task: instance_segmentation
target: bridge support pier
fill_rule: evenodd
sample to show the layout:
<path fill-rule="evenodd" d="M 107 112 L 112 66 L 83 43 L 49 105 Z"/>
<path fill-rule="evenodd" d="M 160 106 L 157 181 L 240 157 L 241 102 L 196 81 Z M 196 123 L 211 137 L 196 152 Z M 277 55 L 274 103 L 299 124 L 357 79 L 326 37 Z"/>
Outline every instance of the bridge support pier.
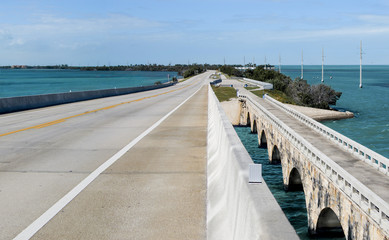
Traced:
<path fill-rule="evenodd" d="M 258 135 L 258 146 L 262 148 L 267 148 L 267 140 L 266 135 L 264 130 L 262 130 Z"/>
<path fill-rule="evenodd" d="M 258 135 L 258 147 L 268 146 L 269 161 L 275 163 L 280 163 L 282 167 L 283 182 L 285 191 L 304 191 L 305 201 L 307 211 L 308 229 L 309 234 L 315 236 L 340 236 L 344 235 L 347 239 L 389 239 L 379 224 L 366 213 L 366 210 L 358 206 L 344 191 L 357 191 L 349 188 L 348 190 L 346 185 L 341 188 L 333 183 L 340 180 L 340 178 L 336 171 L 326 168 L 318 167 L 319 158 L 312 153 L 308 148 L 303 148 L 291 140 L 291 136 L 285 136 L 273 122 L 256 106 L 248 101 L 241 103 L 240 121 L 241 125 L 250 126 L 252 131 L 255 122 L 255 129 Z M 367 203 L 360 202 L 370 212 L 375 210 Z M 385 218 L 380 221 L 387 221 Z M 358 197 L 359 192 L 355 192 Z"/>

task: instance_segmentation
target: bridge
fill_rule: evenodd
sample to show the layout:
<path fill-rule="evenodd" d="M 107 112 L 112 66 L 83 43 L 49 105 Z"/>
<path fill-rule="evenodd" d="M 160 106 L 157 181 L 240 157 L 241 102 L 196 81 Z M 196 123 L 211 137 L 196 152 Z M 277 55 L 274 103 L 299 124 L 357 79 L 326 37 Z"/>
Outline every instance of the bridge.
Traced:
<path fill-rule="evenodd" d="M 258 146 L 267 147 L 270 163 L 281 164 L 285 191 L 304 191 L 308 220 L 308 229 L 311 235 L 344 234 L 347 239 L 387 239 L 389 231 L 389 170 L 389 160 L 382 156 L 310 118 L 267 96 L 260 98 L 246 90 L 240 88 L 241 110 L 241 124 L 250 126 L 252 132 L 258 134 Z"/>
<path fill-rule="evenodd" d="M 176 85 L 161 89 L 66 104 L 0 115 L 0 215 L 0 239 L 298 239 L 297 235 L 269 190 L 266 183 L 249 183 L 249 165 L 253 163 L 208 85 L 212 72 L 208 71 Z M 303 189 L 306 197 L 310 232 L 317 235 L 340 230 L 350 239 L 388 239 L 388 226 L 387 159 L 269 98 L 261 99 L 242 89 L 240 93 L 241 105 L 241 124 L 250 126 L 259 135 L 259 144 L 268 146 L 270 161 L 282 164 L 285 188 L 290 191 Z"/>

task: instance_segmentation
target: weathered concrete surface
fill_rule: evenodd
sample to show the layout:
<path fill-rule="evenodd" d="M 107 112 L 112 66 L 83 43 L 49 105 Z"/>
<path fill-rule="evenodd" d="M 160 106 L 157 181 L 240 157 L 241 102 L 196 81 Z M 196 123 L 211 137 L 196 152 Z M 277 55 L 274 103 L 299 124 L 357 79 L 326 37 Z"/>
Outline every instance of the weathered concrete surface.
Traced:
<path fill-rule="evenodd" d="M 207 87 L 203 87 L 198 93 L 129 151 L 94 181 L 43 228 L 32 239 L 206 239 L 206 146 L 207 124 Z"/>
<path fill-rule="evenodd" d="M 374 206 L 366 204 L 365 210 L 354 203 L 357 201 L 364 207 L 364 204 L 359 193 L 354 192 L 356 199 L 351 199 L 344 192 L 355 191 L 346 186 L 342 190 L 335 186 L 333 182 L 341 181 L 336 174 L 333 180 L 324 176 L 322 170 L 317 168 L 313 163 L 316 159 L 312 159 L 309 154 L 298 149 L 280 132 L 276 126 L 269 121 L 259 112 L 249 105 L 242 106 L 241 124 L 246 125 L 249 121 L 252 131 L 258 133 L 259 145 L 262 139 L 266 138 L 270 161 L 279 160 L 282 166 L 284 185 L 287 189 L 296 180 L 302 182 L 308 214 L 308 224 L 309 229 L 313 234 L 317 233 L 318 222 L 321 214 L 329 209 L 335 213 L 347 238 L 354 239 L 384 239 L 389 237 L 384 229 L 378 225 L 387 220 L 379 215 L 378 222 L 371 217 L 374 213 Z M 331 158 L 336 163 L 385 201 L 389 203 L 389 191 L 388 193 L 389 179 L 385 175 L 370 166 L 366 163 L 361 161 L 349 152 L 345 152 L 327 139 L 320 135 L 267 101 L 248 93 L 257 102 L 263 106 L 275 116 L 327 156 Z M 299 173 L 300 179 L 293 179 L 292 173 L 295 169 Z M 248 115 L 250 119 L 248 122 Z"/>
<path fill-rule="evenodd" d="M 225 101 L 220 103 L 226 115 L 230 121 L 232 125 L 239 125 L 240 121 L 240 109 L 241 105 L 238 99 L 236 98 L 232 99 L 228 100 L 230 101 Z"/>
<path fill-rule="evenodd" d="M 213 92 L 210 92 L 209 96 L 208 123 L 208 167 L 207 171 L 208 179 L 208 186 L 207 227 L 208 239 L 212 240 L 227 239 L 248 239 L 252 240 L 257 239 L 299 239 L 295 231 L 287 219 L 265 182 L 258 184 L 250 184 L 248 179 L 249 165 L 253 162 L 240 140 L 231 124 L 225 115 Z"/>
<path fill-rule="evenodd" d="M 337 111 L 333 110 L 329 110 L 300 106 L 288 104 L 285 104 L 288 106 L 302 113 L 307 116 L 308 116 L 317 121 L 336 120 L 345 119 L 354 117 L 353 113 L 348 111 L 344 112 Z"/>

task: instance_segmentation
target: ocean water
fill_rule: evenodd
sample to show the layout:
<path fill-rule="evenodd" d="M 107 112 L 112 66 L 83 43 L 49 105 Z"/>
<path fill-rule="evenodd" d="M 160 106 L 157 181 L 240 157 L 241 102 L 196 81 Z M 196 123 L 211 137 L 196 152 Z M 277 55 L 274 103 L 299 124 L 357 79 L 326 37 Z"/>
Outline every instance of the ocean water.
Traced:
<path fill-rule="evenodd" d="M 342 111 L 350 111 L 355 114 L 355 118 L 342 120 L 322 122 L 323 124 L 364 145 L 386 157 L 389 158 L 389 66 L 363 66 L 363 89 L 359 88 L 359 66 L 325 66 L 324 71 L 324 84 L 330 85 L 335 90 L 343 93 L 335 108 Z M 286 192 L 283 190 L 282 173 L 281 165 L 269 165 L 267 149 L 258 148 L 258 143 L 257 134 L 250 134 L 250 128 L 244 127 L 236 127 L 235 129 L 254 162 L 263 164 L 263 176 L 270 189 L 289 220 L 299 235 L 301 239 L 310 239 L 307 233 L 307 217 L 304 194 L 303 192 Z M 321 66 L 304 66 L 304 79 L 311 84 L 321 84 Z M 282 66 L 282 72 L 294 79 L 301 75 L 300 66 Z"/>
<path fill-rule="evenodd" d="M 307 213 L 304 194 L 303 192 L 285 192 L 283 188 L 283 181 L 281 165 L 273 165 L 269 163 L 268 152 L 267 148 L 258 148 L 258 139 L 257 134 L 251 134 L 251 131 L 249 127 L 234 127 L 237 133 L 252 159 L 256 163 L 262 164 L 262 175 L 272 193 L 288 219 L 302 240 L 309 240 L 313 239 L 322 240 L 329 238 L 310 238 L 308 234 L 308 228 Z M 334 240 L 340 240 L 345 238 L 330 238 Z"/>
<path fill-rule="evenodd" d="M 151 85 L 158 81 L 164 82 L 168 82 L 168 74 L 171 78 L 178 75 L 176 72 L 157 72 L 135 71 L 91 71 L 67 70 L 27 69 L 0 69 L 0 98 L 20 96 L 37 95 L 41 94 L 60 93 L 72 91 L 81 91 L 107 89 L 131 87 Z"/>
<path fill-rule="evenodd" d="M 389 66 L 377 66 L 371 65 L 363 66 L 363 88 L 359 88 L 359 66 L 354 65 L 350 66 L 324 66 L 324 84 L 328 85 L 337 91 L 342 92 L 342 95 L 336 106 L 333 107 L 342 111 L 350 111 L 355 114 L 355 118 L 343 120 L 322 122 L 323 124 L 335 130 L 386 157 L 389 158 Z M 304 79 L 311 84 L 321 84 L 321 66 L 304 66 Z M 289 76 L 293 79 L 300 76 L 300 66 L 282 66 L 282 73 Z"/>

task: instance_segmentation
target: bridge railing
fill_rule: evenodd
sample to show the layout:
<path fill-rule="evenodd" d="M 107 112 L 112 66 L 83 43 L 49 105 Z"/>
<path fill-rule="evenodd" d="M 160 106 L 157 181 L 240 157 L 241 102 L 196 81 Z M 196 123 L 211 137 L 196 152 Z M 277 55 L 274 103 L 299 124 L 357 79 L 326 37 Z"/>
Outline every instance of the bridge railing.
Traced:
<path fill-rule="evenodd" d="M 374 168 L 388 176 L 389 176 L 389 159 L 360 144 L 349 138 L 333 130 L 305 115 L 276 100 L 267 95 L 266 95 L 265 99 L 276 105 L 280 108 L 294 117 L 307 126 L 324 136 L 343 149 L 351 153 L 359 159 L 367 163 Z"/>
<path fill-rule="evenodd" d="M 299 239 L 295 231 L 282 211 L 276 200 L 271 193 L 265 182 L 258 184 L 249 184 L 249 166 L 253 162 L 243 145 L 233 127 L 225 114 L 212 89 L 209 87 L 208 107 L 208 111 L 207 178 L 207 239 Z"/>
<path fill-rule="evenodd" d="M 339 189 L 346 195 L 380 226 L 383 229 L 387 232 L 389 232 L 389 204 L 346 171 L 326 155 L 319 150 L 298 134 L 292 129 L 276 117 L 270 112 L 256 101 L 250 95 L 240 94 L 239 97 L 244 98 L 257 108 L 258 108 L 260 113 L 274 125 L 296 148 L 310 159 L 311 163 L 321 170 L 326 177 Z"/>
<path fill-rule="evenodd" d="M 263 89 L 273 89 L 273 84 L 265 82 L 262 82 L 260 81 L 247 78 L 243 78 L 244 81 L 251 83 L 255 85 L 258 85 L 263 87 Z"/>

